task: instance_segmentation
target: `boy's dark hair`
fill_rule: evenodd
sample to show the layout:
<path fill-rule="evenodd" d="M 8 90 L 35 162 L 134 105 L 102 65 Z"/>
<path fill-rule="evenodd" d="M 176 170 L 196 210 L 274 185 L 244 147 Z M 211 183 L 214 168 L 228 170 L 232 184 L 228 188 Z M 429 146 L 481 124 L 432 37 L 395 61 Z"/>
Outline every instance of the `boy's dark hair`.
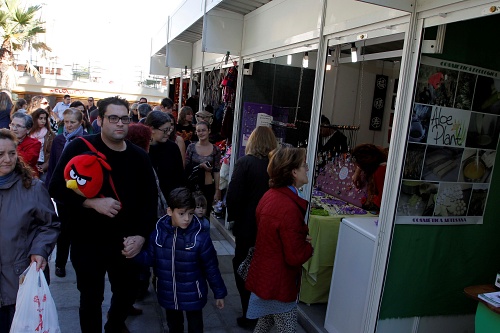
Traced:
<path fill-rule="evenodd" d="M 112 96 L 114 97 L 110 97 L 102 99 L 98 101 L 99 117 L 102 119 L 104 119 L 105 112 L 107 111 L 107 107 L 110 105 L 122 105 L 127 108 L 127 112 L 129 112 L 129 104 L 126 99 L 123 99 L 118 96 Z"/>
<path fill-rule="evenodd" d="M 175 189 L 170 192 L 168 196 L 167 201 L 168 206 L 172 211 L 177 208 L 180 209 L 195 209 L 196 205 L 195 200 L 191 192 L 188 188 L 184 187 L 180 187 Z"/>
<path fill-rule="evenodd" d="M 202 191 L 197 191 L 193 193 L 193 196 L 195 201 L 196 207 L 200 206 L 206 209 L 207 209 L 207 201 Z"/>

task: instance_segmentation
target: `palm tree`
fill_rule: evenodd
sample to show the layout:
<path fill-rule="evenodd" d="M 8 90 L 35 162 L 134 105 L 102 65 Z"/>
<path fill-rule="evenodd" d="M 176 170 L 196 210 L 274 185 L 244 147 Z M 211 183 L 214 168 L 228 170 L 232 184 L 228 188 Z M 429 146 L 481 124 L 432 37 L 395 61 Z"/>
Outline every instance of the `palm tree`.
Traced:
<path fill-rule="evenodd" d="M 37 35 L 45 32 L 44 23 L 36 15 L 42 7 L 41 5 L 24 6 L 17 0 L 0 0 L 0 35 L 2 42 L 0 49 L 0 89 L 10 91 L 16 86 L 16 70 L 14 62 L 13 51 L 18 51 L 26 49 L 42 50 L 43 52 L 52 50 L 44 43 L 37 41 Z M 32 75 L 39 81 L 41 76 L 38 70 L 27 61 L 26 66 L 27 72 Z"/>

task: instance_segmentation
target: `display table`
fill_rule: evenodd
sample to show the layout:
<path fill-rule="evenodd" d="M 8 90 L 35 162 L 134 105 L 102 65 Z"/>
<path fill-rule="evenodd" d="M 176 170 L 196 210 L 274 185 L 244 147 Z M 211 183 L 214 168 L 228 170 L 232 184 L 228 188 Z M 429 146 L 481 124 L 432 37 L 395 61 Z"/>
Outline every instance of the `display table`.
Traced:
<path fill-rule="evenodd" d="M 332 274 L 340 223 L 344 216 L 319 216 L 311 215 L 309 221 L 309 234 L 312 238 L 311 243 L 314 249 L 314 253 L 310 260 L 306 262 L 303 266 L 302 282 L 300 294 L 300 301 L 308 304 L 317 303 L 326 303 L 328 299 L 331 278 Z"/>
<path fill-rule="evenodd" d="M 330 285 L 337 244 L 339 229 L 341 221 L 344 217 L 361 217 L 376 216 L 369 213 L 354 215 L 336 215 L 332 210 L 325 206 L 325 209 L 332 215 L 326 216 L 310 215 L 308 226 L 309 226 L 309 234 L 312 238 L 311 243 L 314 249 L 314 253 L 310 260 L 303 265 L 303 270 L 300 295 L 299 300 L 307 304 L 318 303 L 328 303 Z M 321 192 L 320 196 L 315 196 L 312 201 L 317 203 L 324 199 L 331 199 L 331 197 Z M 345 203 L 345 207 L 355 207 Z"/>
<path fill-rule="evenodd" d="M 465 294 L 470 297 L 478 301 L 478 306 L 476 311 L 475 322 L 475 333 L 481 333 L 500 332 L 500 308 L 495 307 L 489 304 L 478 298 L 478 294 L 492 292 L 496 291 L 493 285 L 479 285 L 477 286 L 471 286 L 464 289 Z"/>

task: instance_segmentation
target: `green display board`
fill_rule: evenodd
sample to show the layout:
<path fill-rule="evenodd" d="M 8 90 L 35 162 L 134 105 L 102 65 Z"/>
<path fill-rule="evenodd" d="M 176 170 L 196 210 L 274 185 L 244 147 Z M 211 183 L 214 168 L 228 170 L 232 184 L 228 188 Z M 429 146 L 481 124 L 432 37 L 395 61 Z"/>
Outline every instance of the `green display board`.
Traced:
<path fill-rule="evenodd" d="M 500 159 L 497 153 L 490 189 L 482 225 L 435 226 L 419 225 L 395 225 L 393 239 L 391 247 L 389 263 L 380 312 L 380 319 L 421 316 L 456 315 L 470 313 L 474 313 L 478 303 L 464 296 L 463 288 L 473 285 L 492 283 L 500 266 L 500 166 Z M 484 31 L 495 31 L 500 24 L 500 15 L 449 24 L 447 25 L 444 53 L 433 57 L 474 65 L 500 71 L 500 46 L 495 42 L 490 40 L 484 44 L 480 40 L 486 38 Z M 487 51 L 481 53 L 475 46 L 487 46 Z"/>

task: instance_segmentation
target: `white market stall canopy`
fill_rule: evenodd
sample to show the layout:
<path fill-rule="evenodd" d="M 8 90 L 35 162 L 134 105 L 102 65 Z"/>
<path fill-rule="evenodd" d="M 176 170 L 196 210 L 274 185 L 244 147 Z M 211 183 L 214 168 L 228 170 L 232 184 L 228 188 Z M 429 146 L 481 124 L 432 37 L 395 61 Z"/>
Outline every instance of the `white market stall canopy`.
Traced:
<path fill-rule="evenodd" d="M 243 32 L 243 20 L 245 15 L 270 2 L 272 0 L 206 0 L 206 15 L 204 15 L 204 0 L 188 0 L 170 17 L 167 30 L 168 45 L 160 50 L 156 54 L 166 53 L 166 67 L 179 68 L 190 67 L 191 63 L 194 43 L 202 39 L 202 51 L 212 53 L 237 55 L 241 54 L 241 43 Z"/>

